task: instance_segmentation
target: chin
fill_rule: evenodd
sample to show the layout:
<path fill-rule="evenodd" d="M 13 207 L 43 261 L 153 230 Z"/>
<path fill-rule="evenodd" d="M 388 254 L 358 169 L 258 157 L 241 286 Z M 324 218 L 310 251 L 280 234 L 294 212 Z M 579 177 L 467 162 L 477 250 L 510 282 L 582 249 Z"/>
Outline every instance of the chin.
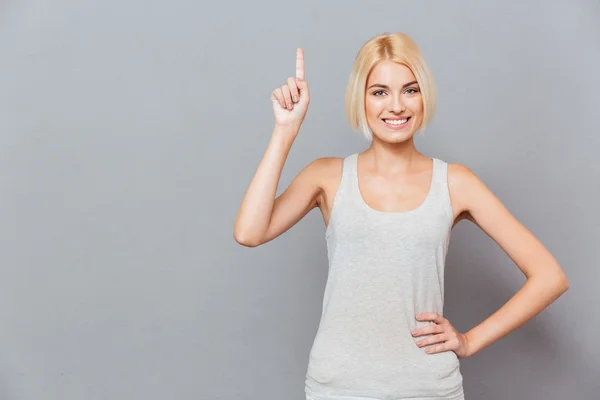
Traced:
<path fill-rule="evenodd" d="M 397 133 L 395 134 L 386 134 L 382 135 L 378 134 L 374 134 L 373 136 L 378 138 L 378 140 L 388 143 L 400 143 L 405 142 L 411 139 L 414 136 L 411 134 L 407 134 Z"/>
<path fill-rule="evenodd" d="M 377 133 L 373 132 L 373 136 L 376 136 L 379 140 L 390 143 L 398 143 L 406 141 L 411 139 L 414 135 L 416 131 L 408 130 L 396 131 L 398 132 L 388 130 L 384 128 Z"/>

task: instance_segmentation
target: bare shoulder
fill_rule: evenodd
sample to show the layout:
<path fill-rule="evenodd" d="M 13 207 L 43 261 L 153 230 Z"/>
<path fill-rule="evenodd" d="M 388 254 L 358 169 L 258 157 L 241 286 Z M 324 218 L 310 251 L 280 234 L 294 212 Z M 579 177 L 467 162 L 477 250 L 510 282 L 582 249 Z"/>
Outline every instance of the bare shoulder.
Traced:
<path fill-rule="evenodd" d="M 463 164 L 455 163 L 448 163 L 448 184 L 454 186 L 458 186 L 462 188 L 469 185 L 476 184 L 479 179 L 476 175 L 470 168 Z"/>
<path fill-rule="evenodd" d="M 322 177 L 323 181 L 327 181 L 331 179 L 340 178 L 342 170 L 342 164 L 343 158 L 337 157 L 322 157 L 313 161 L 315 171 Z"/>
<path fill-rule="evenodd" d="M 335 161 L 336 157 L 321 157 L 315 159 L 307 164 L 300 172 L 299 175 L 302 175 L 304 179 L 309 179 L 315 184 L 320 182 L 320 178 L 325 174 L 329 173 L 330 170 L 335 167 Z"/>
<path fill-rule="evenodd" d="M 448 163 L 448 175 L 447 177 L 452 206 L 455 218 L 462 219 L 466 218 L 474 222 L 470 213 L 470 206 L 472 201 L 484 191 L 488 188 L 469 167 L 463 164 L 455 163 Z"/>
<path fill-rule="evenodd" d="M 315 160 L 311 163 L 311 167 L 314 178 L 319 188 L 319 195 L 317 199 L 317 205 L 320 209 L 326 222 L 327 222 L 332 205 L 334 196 L 341 181 L 343 162 L 343 158 L 339 157 L 322 157 Z"/>
<path fill-rule="evenodd" d="M 322 190 L 328 188 L 333 183 L 340 180 L 342 171 L 342 163 L 343 159 L 339 157 L 320 157 L 311 162 L 310 168 L 319 186 Z"/>
<path fill-rule="evenodd" d="M 317 207 L 321 207 L 321 201 L 328 191 L 335 178 L 341 176 L 341 163 L 337 157 L 320 157 L 312 161 L 305 166 L 292 181 L 289 186 L 280 197 L 282 200 L 291 199 L 299 200 L 306 197 L 308 210 Z"/>

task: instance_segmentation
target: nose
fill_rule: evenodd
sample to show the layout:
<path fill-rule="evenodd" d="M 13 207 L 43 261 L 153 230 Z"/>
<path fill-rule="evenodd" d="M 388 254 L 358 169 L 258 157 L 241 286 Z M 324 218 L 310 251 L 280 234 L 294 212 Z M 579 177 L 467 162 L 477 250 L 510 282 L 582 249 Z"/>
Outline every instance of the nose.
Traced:
<path fill-rule="evenodd" d="M 399 113 L 403 112 L 406 108 L 405 104 L 403 103 L 402 96 L 390 96 L 391 100 L 390 101 L 389 107 L 389 111 L 393 113 Z"/>

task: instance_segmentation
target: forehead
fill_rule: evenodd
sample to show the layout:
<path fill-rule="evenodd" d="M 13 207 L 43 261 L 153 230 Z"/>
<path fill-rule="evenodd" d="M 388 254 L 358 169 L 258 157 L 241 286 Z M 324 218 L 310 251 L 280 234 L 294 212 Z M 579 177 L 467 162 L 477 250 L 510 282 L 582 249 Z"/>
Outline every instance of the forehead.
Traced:
<path fill-rule="evenodd" d="M 410 68 L 402 64 L 387 60 L 382 60 L 373 67 L 367 79 L 367 86 L 376 83 L 387 84 L 388 86 L 397 85 L 402 85 L 408 82 L 416 80 L 416 79 Z"/>

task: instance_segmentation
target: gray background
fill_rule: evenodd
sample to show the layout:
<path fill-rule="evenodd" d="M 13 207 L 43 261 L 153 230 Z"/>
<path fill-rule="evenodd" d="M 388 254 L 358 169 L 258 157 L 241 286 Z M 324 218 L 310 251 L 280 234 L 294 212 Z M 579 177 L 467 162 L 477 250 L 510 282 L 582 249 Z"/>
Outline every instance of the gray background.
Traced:
<path fill-rule="evenodd" d="M 349 129 L 343 110 L 344 89 L 356 52 L 367 39 L 382 32 L 404 31 L 417 40 L 439 85 L 439 110 L 431 127 L 415 142 L 422 153 L 469 166 L 555 256 L 570 278 L 571 289 L 545 311 L 518 330 L 461 363 L 467 399 L 594 399 L 600 387 L 599 303 L 600 169 L 598 161 L 600 85 L 600 5 L 598 1 L 528 1 L 509 4 L 503 1 L 285 2 L 225 2 L 169 1 L 11 0 L 0 3 L 0 399 L 111 399 L 302 400 L 308 353 L 318 325 L 327 271 L 323 220 L 316 209 L 281 237 L 258 248 L 244 248 L 233 241 L 233 223 L 239 204 L 268 142 L 273 124 L 270 92 L 294 72 L 295 48 L 304 47 L 312 100 L 304 126 L 291 151 L 280 182 L 279 194 L 304 165 L 321 156 L 345 156 L 369 145 Z M 485 319 L 521 288 L 525 278 L 498 246 L 472 223 L 464 221 L 454 229 L 447 264 L 445 316 L 463 333 Z"/>

